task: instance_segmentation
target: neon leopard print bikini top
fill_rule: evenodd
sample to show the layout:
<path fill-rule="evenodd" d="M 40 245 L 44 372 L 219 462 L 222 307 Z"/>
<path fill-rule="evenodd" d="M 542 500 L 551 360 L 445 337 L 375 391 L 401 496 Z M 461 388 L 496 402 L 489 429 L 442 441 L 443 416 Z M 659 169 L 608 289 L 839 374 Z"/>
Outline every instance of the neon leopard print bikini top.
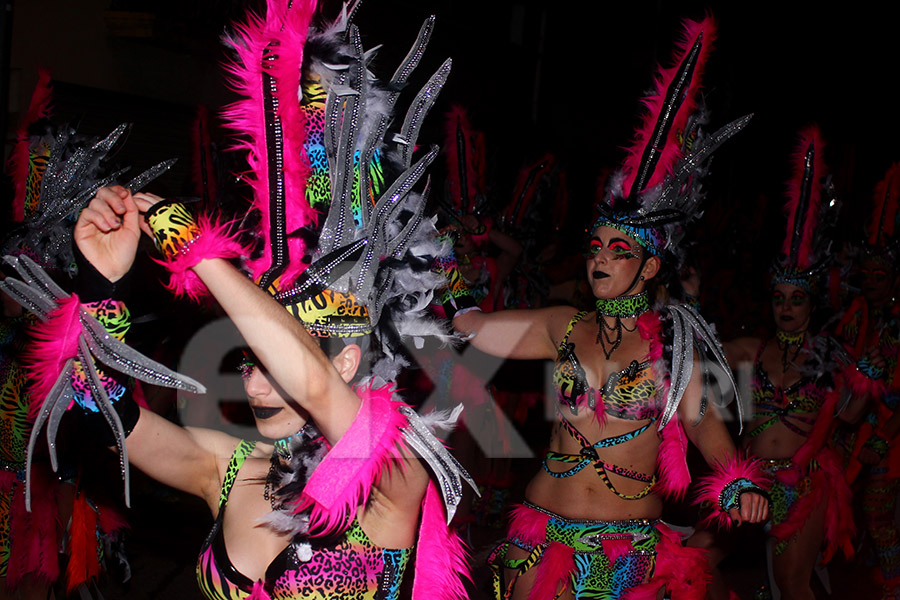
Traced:
<path fill-rule="evenodd" d="M 577 413 L 579 407 L 587 407 L 595 411 L 598 404 L 607 415 L 620 419 L 639 420 L 658 418 L 662 414 L 664 398 L 658 391 L 649 360 L 641 363 L 633 360 L 628 367 L 620 371 L 610 374 L 605 385 L 599 391 L 589 386 L 586 374 L 575 352 L 575 344 L 568 340 L 575 326 L 588 312 L 583 311 L 576 314 L 569 323 L 564 336 L 558 347 L 558 354 L 553 374 L 553 380 L 559 404 L 568 407 L 573 413 Z"/>
<path fill-rule="evenodd" d="M 786 388 L 774 386 L 762 364 L 761 357 L 767 343 L 763 341 L 758 350 L 755 360 L 751 388 L 754 411 L 752 418 L 765 420 L 747 433 L 750 438 L 755 437 L 779 422 L 794 433 L 807 437 L 815 421 L 815 415 L 826 402 L 826 391 L 816 384 L 816 376 L 806 376 Z"/>
<path fill-rule="evenodd" d="M 373 544 L 355 519 L 346 532 L 327 538 L 297 538 L 268 565 L 263 586 L 272 600 L 382 600 L 398 600 L 403 577 L 412 549 L 383 549 Z M 255 583 L 236 569 L 230 561 L 225 544 L 222 525 L 228 497 L 240 468 L 255 446 L 255 442 L 241 441 L 230 459 L 220 495 L 218 516 L 203 546 L 198 562 L 196 573 L 201 592 L 210 600 L 239 600 L 250 597 Z"/>
<path fill-rule="evenodd" d="M 573 317 L 558 348 L 558 355 L 554 372 L 554 383 L 557 390 L 557 412 L 562 426 L 569 435 L 582 445 L 580 454 L 566 454 L 548 451 L 542 465 L 545 472 L 555 478 L 567 478 L 591 465 L 609 490 L 620 498 L 628 500 L 638 500 L 648 495 L 656 483 L 657 475 L 642 473 L 604 461 L 599 455 L 598 450 L 628 442 L 649 429 L 662 413 L 661 398 L 652 375 L 651 363 L 633 361 L 628 368 L 611 374 L 601 391 L 591 388 L 587 382 L 586 374 L 577 357 L 574 344 L 568 341 L 574 326 L 588 313 L 584 310 Z M 566 406 L 575 414 L 581 405 L 596 411 L 598 403 L 606 415 L 629 420 L 650 420 L 646 424 L 627 433 L 602 439 L 593 444 L 567 420 L 561 409 Z M 610 478 L 610 473 L 646 484 L 637 494 L 625 494 L 619 491 Z M 561 472 L 550 470 L 549 461 L 573 465 L 566 470 Z"/>

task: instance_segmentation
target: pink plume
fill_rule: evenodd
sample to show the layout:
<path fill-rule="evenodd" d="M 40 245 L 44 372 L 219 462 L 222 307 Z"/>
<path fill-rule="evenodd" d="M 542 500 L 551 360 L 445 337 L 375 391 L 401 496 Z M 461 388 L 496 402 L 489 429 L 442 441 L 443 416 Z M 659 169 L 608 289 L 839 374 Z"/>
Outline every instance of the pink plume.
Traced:
<path fill-rule="evenodd" d="M 842 392 L 838 389 L 834 389 L 826 394 L 825 400 L 805 441 L 794 455 L 793 460 L 794 464 L 802 467 L 808 464 L 824 445 L 831 433 L 837 406 Z M 802 388 L 799 393 L 804 395 Z"/>
<path fill-rule="evenodd" d="M 719 503 L 720 494 L 728 483 L 736 479 L 743 478 L 749 479 L 764 489 L 768 488 L 769 478 L 762 469 L 762 463 L 760 459 L 747 457 L 736 451 L 731 457 L 722 462 L 717 462 L 712 465 L 712 471 L 700 479 L 697 491 L 696 504 L 707 504 L 712 507 L 712 513 L 703 521 L 703 525 L 726 529 L 731 527 L 731 520 L 727 512 L 721 510 Z"/>
<path fill-rule="evenodd" d="M 822 187 L 820 182 L 826 175 L 826 165 L 824 159 L 825 144 L 818 126 L 812 125 L 801 131 L 795 151 L 792 157 L 793 171 L 788 186 L 788 201 L 785 207 L 787 215 L 787 233 L 781 250 L 787 257 L 791 255 L 796 219 L 800 217 L 803 221 L 800 240 L 795 267 L 801 270 L 809 268 L 812 263 L 811 255 L 822 198 Z M 804 215 L 797 215 L 798 206 L 801 198 L 804 181 L 806 153 L 811 146 L 814 150 L 814 159 L 812 167 L 813 178 L 810 183 L 808 204 Z"/>
<path fill-rule="evenodd" d="M 630 537 L 627 539 L 605 539 L 601 540 L 603 551 L 612 566 L 619 557 L 626 555 L 634 550 L 634 546 Z"/>
<path fill-rule="evenodd" d="M 456 532 L 447 526 L 446 515 L 440 493 L 432 480 L 428 486 L 424 503 L 417 544 L 415 561 L 416 567 L 412 595 L 413 600 L 466 600 L 468 596 L 463 579 L 471 580 L 466 549 Z"/>
<path fill-rule="evenodd" d="M 510 516 L 509 537 L 513 537 L 521 540 L 526 544 L 533 546 L 543 543 L 546 538 L 546 531 L 547 523 L 549 519 L 548 515 L 530 508 L 524 505 L 516 505 L 510 512 Z"/>
<path fill-rule="evenodd" d="M 558 542 L 550 542 L 542 554 L 536 568 L 537 570 L 533 586 L 528 596 L 528 600 L 544 600 L 556 598 L 559 591 L 566 588 L 575 569 L 574 554 L 574 549 Z"/>
<path fill-rule="evenodd" d="M 69 558 L 66 570 L 66 590 L 70 593 L 80 586 L 99 576 L 100 570 L 97 548 L 97 514 L 82 493 L 77 493 L 74 499 L 69 535 L 70 541 Z"/>
<path fill-rule="evenodd" d="M 900 163 L 894 163 L 887 171 L 884 178 L 876 185 L 874 192 L 872 217 L 868 225 L 868 243 L 872 246 L 879 246 L 885 243 L 884 236 L 893 236 L 900 198 Z"/>
<path fill-rule="evenodd" d="M 253 188 L 253 207 L 261 212 L 261 223 L 268 223 L 270 215 L 268 174 L 270 168 L 266 137 L 266 118 L 263 93 L 263 72 L 277 80 L 278 115 L 281 122 L 284 144 L 284 163 L 283 167 L 286 226 L 288 235 L 315 222 L 316 214 L 306 200 L 306 182 L 310 169 L 304 145 L 306 141 L 305 117 L 299 103 L 300 81 L 303 62 L 303 51 L 316 6 L 315 0 L 292 1 L 288 0 L 268 0 L 267 18 L 251 17 L 246 24 L 238 28 L 230 44 L 237 56 L 236 62 L 225 65 L 232 86 L 243 98 L 224 109 L 224 122 L 242 137 L 235 149 L 247 151 L 250 170 L 243 175 Z M 289 286 L 306 267 L 299 259 L 305 252 L 305 246 L 300 236 L 290 236 L 287 241 L 291 259 L 281 277 L 281 287 Z M 265 255 L 260 259 L 248 264 L 257 280 L 272 265 L 273 259 L 270 253 L 270 233 L 267 227 L 262 227 Z M 263 56 L 272 41 L 278 44 L 277 57 L 263 69 Z"/>
<path fill-rule="evenodd" d="M 662 438 L 657 455 L 657 467 L 658 479 L 654 491 L 674 499 L 682 499 L 692 481 L 686 458 L 688 441 L 682 425 L 676 416 L 661 430 Z"/>
<path fill-rule="evenodd" d="M 74 295 L 59 301 L 57 308 L 51 312 L 47 321 L 36 323 L 31 330 L 33 341 L 24 354 L 24 363 L 30 376 L 31 386 L 30 392 L 31 404 L 29 411 L 29 419 L 34 420 L 37 416 L 41 407 L 63 370 L 67 361 L 78 356 L 78 338 L 82 331 L 80 319 L 80 303 L 77 296 Z"/>
<path fill-rule="evenodd" d="M 623 595 L 623 600 L 657 600 L 660 589 L 665 588 L 670 598 L 681 600 L 704 600 L 707 596 L 707 590 L 711 575 L 706 550 L 697 548 L 683 546 L 679 537 L 662 524 L 656 528 L 663 534 L 656 548 L 657 560 L 651 581 L 627 590 Z"/>
<path fill-rule="evenodd" d="M 311 477 L 295 508 L 297 512 L 310 508 L 309 530 L 314 536 L 327 535 L 345 530 L 356 513 L 356 509 L 367 501 L 372 485 L 377 482 L 382 473 L 396 464 L 403 464 L 403 458 L 399 445 L 402 441 L 402 429 L 407 423 L 406 419 L 398 409 L 404 404 L 392 399 L 393 389 L 389 384 L 377 389 L 367 388 L 357 390 L 362 400 L 358 414 L 350 428 L 328 453 Z"/>
<path fill-rule="evenodd" d="M 15 146 L 11 152 L 7 167 L 15 188 L 13 199 L 13 222 L 24 222 L 25 201 L 29 168 L 29 144 L 28 127 L 41 119 L 49 116 L 51 111 L 51 100 L 52 90 L 50 86 L 50 73 L 41 68 L 38 72 L 38 81 L 33 92 L 27 111 L 16 133 L 15 140 Z"/>
<path fill-rule="evenodd" d="M 663 344 L 661 339 L 662 331 L 662 323 L 658 314 L 654 311 L 648 311 L 639 316 L 637 322 L 638 331 L 641 338 L 650 341 L 650 349 L 648 355 L 647 360 L 654 363 L 662 358 L 663 354 Z"/>
<path fill-rule="evenodd" d="M 684 20 L 683 31 L 672 58 L 672 66 L 667 68 L 660 66 L 655 77 L 655 93 L 642 99 L 645 112 L 642 123 L 636 131 L 634 141 L 623 164 L 625 175 L 622 187 L 625 196 L 639 190 L 632 190 L 646 146 L 651 140 L 653 131 L 661 114 L 667 90 L 674 79 L 680 66 L 701 34 L 703 39 L 699 57 L 693 71 L 691 83 L 685 91 L 683 101 L 677 110 L 662 149 L 662 154 L 652 176 L 647 181 L 645 190 L 662 182 L 666 174 L 670 173 L 675 163 L 682 157 L 681 144 L 677 142 L 677 137 L 685 128 L 691 114 L 695 111 L 702 78 L 709 55 L 716 37 L 716 22 L 710 14 L 700 22 Z"/>
<path fill-rule="evenodd" d="M 165 286 L 177 296 L 185 295 L 196 301 L 207 294 L 206 286 L 191 268 L 205 259 L 221 258 L 229 259 L 248 255 L 250 251 L 239 243 L 237 234 L 230 233 L 231 223 L 220 224 L 214 223 L 206 216 L 200 216 L 197 224 L 199 232 L 187 249 L 171 259 L 154 259 L 160 264 L 166 267 L 171 273 L 170 280 Z"/>
<path fill-rule="evenodd" d="M 254 582 L 253 587 L 251 593 L 248 598 L 248 600 L 271 600 L 270 596 L 265 589 L 263 582 L 258 580 L 259 581 Z"/>

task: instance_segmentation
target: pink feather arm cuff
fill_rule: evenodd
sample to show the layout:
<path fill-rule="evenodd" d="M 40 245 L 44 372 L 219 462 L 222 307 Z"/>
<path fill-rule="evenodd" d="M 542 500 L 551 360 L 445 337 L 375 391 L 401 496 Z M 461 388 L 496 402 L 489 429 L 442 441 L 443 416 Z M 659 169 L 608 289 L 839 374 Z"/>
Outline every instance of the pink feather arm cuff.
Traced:
<path fill-rule="evenodd" d="M 713 465 L 712 472 L 699 480 L 696 504 L 713 507 L 711 514 L 703 521 L 704 526 L 711 526 L 719 528 L 730 528 L 731 519 L 727 512 L 733 508 L 740 508 L 740 496 L 745 492 L 767 494 L 768 478 L 762 469 L 761 460 L 736 454 L 724 462 Z"/>

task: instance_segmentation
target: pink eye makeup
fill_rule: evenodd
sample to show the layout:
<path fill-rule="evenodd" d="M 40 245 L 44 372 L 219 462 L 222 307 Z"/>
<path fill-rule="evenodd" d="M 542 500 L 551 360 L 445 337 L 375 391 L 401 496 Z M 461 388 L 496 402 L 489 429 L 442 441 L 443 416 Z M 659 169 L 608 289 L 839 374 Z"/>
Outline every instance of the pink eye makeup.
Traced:
<path fill-rule="evenodd" d="M 791 295 L 791 304 L 795 306 L 801 306 L 805 304 L 808 298 L 807 294 L 801 292 L 797 292 Z"/>
<path fill-rule="evenodd" d="M 602 241 L 596 238 L 592 238 L 589 243 L 588 248 L 588 255 L 591 256 L 598 254 L 603 248 L 603 244 Z"/>
<path fill-rule="evenodd" d="M 617 259 L 624 259 L 635 258 L 635 254 L 632 247 L 627 243 L 621 240 L 614 240 L 610 242 L 609 249 Z"/>

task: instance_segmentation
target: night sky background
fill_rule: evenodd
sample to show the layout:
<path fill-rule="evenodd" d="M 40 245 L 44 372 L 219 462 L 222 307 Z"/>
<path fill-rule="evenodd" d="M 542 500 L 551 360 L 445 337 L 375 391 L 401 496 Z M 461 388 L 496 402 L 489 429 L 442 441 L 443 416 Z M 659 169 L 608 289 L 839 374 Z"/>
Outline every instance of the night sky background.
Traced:
<path fill-rule="evenodd" d="M 617 166 L 638 119 L 638 98 L 648 88 L 656 63 L 668 60 L 683 17 L 698 19 L 710 11 L 719 22 L 718 40 L 704 79 L 713 129 L 747 113 L 755 114 L 750 125 L 716 153 L 708 180 L 705 214 L 694 235 L 705 267 L 715 273 L 728 268 L 761 281 L 784 230 L 781 207 L 797 130 L 814 121 L 820 125 L 827 143 L 826 156 L 842 206 L 840 236 L 857 239 L 869 208 L 874 185 L 900 156 L 896 89 L 898 9 L 889 3 L 857 2 L 831 6 L 804 2 L 660 1 L 547 3 L 500 0 L 365 0 L 356 19 L 367 48 L 382 44 L 373 68 L 380 76 L 389 76 L 411 44 L 423 19 L 436 14 L 436 29 L 425 61 L 417 73 L 419 86 L 448 55 L 454 62 L 453 71 L 419 141 L 442 143 L 442 116 L 453 102 L 466 106 L 474 127 L 485 132 L 489 161 L 488 198 L 497 211 L 509 203 L 518 170 L 545 152 L 552 152 L 567 169 L 569 204 L 563 239 L 576 245 L 591 218 L 600 176 Z M 10 129 L 30 93 L 38 66 L 50 69 L 54 79 L 57 117 L 78 123 L 84 133 L 104 133 L 123 120 L 135 125 L 119 159 L 140 168 L 171 156 L 181 156 L 178 166 L 156 184 L 159 194 L 184 194 L 189 182 L 189 129 L 197 104 L 216 111 L 233 98 L 224 83 L 220 64 L 224 56 L 219 38 L 226 25 L 265 2 L 242 0 L 117 0 L 20 2 L 14 4 L 11 62 L 13 82 Z M 123 24 L 136 14 L 153 22 L 146 30 L 136 34 Z M 323 13 L 335 15 L 339 2 L 323 2 Z"/>

